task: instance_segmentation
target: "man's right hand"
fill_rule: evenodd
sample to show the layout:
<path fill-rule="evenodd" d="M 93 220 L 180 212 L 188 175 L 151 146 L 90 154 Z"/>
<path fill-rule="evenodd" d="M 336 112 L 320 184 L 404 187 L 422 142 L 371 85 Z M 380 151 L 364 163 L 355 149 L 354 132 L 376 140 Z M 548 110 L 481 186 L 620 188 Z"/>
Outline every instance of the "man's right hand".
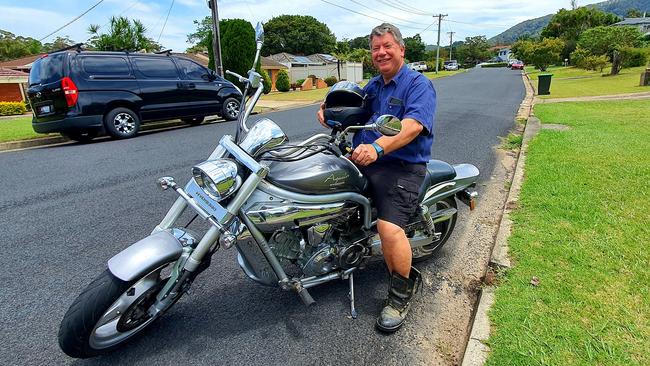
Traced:
<path fill-rule="evenodd" d="M 331 127 L 327 125 L 325 121 L 324 116 L 325 103 L 321 103 L 320 108 L 317 112 L 317 118 L 319 122 L 322 126 L 326 128 L 330 128 Z"/>

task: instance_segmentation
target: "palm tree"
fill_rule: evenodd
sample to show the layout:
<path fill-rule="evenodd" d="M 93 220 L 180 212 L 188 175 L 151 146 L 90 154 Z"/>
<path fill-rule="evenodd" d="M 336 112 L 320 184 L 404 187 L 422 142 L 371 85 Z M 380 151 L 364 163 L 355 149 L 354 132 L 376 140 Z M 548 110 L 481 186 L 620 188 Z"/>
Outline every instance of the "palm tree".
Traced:
<path fill-rule="evenodd" d="M 108 33 L 99 34 L 100 26 L 92 23 L 87 29 L 91 37 L 88 43 L 92 49 L 107 51 L 141 51 L 148 52 L 157 51 L 161 49 L 160 45 L 145 35 L 146 27 L 138 20 L 131 21 L 125 17 L 111 17 Z"/>

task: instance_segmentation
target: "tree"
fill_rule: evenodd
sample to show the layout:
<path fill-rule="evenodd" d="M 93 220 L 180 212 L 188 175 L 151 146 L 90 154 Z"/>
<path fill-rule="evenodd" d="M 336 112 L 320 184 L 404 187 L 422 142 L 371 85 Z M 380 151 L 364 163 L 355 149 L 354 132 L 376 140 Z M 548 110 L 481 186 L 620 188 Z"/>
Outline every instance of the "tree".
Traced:
<path fill-rule="evenodd" d="M 464 43 L 460 46 L 456 48 L 456 59 L 460 61 L 463 64 L 477 64 L 489 58 L 490 56 L 489 50 L 490 46 L 485 36 L 476 36 L 472 37 L 466 37 Z"/>
<path fill-rule="evenodd" d="M 38 41 L 30 37 L 17 36 L 10 32 L 2 30 L 0 30 L 0 61 L 9 60 L 40 53 L 43 45 Z"/>
<path fill-rule="evenodd" d="M 369 36 L 371 35 L 365 35 L 367 36 L 363 36 L 357 37 L 349 41 L 349 45 L 350 49 L 354 49 L 361 48 L 361 49 L 370 48 L 369 41 Z"/>
<path fill-rule="evenodd" d="M 538 41 L 524 40 L 516 42 L 511 48 L 516 57 L 528 64 L 531 64 L 542 71 L 546 71 L 548 66 L 559 63 L 561 60 L 561 53 L 565 46 L 563 41 L 558 38 L 548 38 Z"/>
<path fill-rule="evenodd" d="M 266 70 L 260 70 L 260 75 L 262 76 L 263 82 L 263 94 L 267 94 L 271 91 L 272 87 L 272 81 Z"/>
<path fill-rule="evenodd" d="M 617 75 L 625 62 L 624 58 L 620 56 L 620 52 L 623 48 L 632 47 L 640 47 L 644 44 L 641 32 L 635 27 L 626 26 L 608 27 L 600 26 L 588 30 L 583 33 L 578 41 L 578 46 L 593 55 L 606 55 L 612 63 L 611 75 Z"/>
<path fill-rule="evenodd" d="M 278 73 L 276 80 L 276 89 L 281 92 L 285 92 L 289 91 L 290 87 L 290 83 L 288 74 L 287 73 L 284 69 L 280 69 Z"/>
<path fill-rule="evenodd" d="M 628 10 L 625 17 L 628 18 L 638 18 L 643 17 L 643 13 L 639 10 L 635 8 L 632 8 Z"/>
<path fill-rule="evenodd" d="M 230 70 L 241 75 L 246 75 L 254 60 L 256 50 L 255 33 L 251 23 L 243 19 L 227 19 L 219 21 L 221 47 L 222 65 L 225 70 Z M 235 78 L 229 75 L 225 75 L 230 81 L 235 82 Z"/>
<path fill-rule="evenodd" d="M 562 58 L 569 58 L 569 55 L 575 50 L 577 42 L 581 33 L 588 29 L 598 26 L 608 26 L 621 20 L 614 14 L 604 12 L 595 8 L 589 7 L 580 7 L 573 10 L 560 9 L 551 19 L 549 23 L 543 29 L 541 33 L 541 38 L 559 38 L 565 41 L 565 48 L 562 52 Z"/>
<path fill-rule="evenodd" d="M 116 17 L 112 16 L 110 22 L 110 27 L 107 33 L 99 34 L 100 26 L 92 24 L 89 26 L 88 31 L 92 36 L 88 43 L 91 49 L 106 51 L 143 51 L 147 52 L 158 51 L 162 48 L 160 44 L 145 36 L 146 28 L 139 20 L 130 21 L 127 17 Z"/>
<path fill-rule="evenodd" d="M 42 48 L 43 53 L 44 52 L 50 52 L 62 49 L 71 46 L 75 44 L 76 43 L 67 36 L 62 37 L 58 36 L 53 42 L 49 43 L 45 43 Z"/>
<path fill-rule="evenodd" d="M 336 44 L 336 38 L 327 26 L 311 16 L 293 15 L 282 15 L 270 19 L 264 26 L 265 32 L 265 43 L 261 54 L 268 55 L 284 52 L 295 54 L 306 55 L 317 53 L 329 53 L 335 50 Z"/>
<path fill-rule="evenodd" d="M 412 37 L 408 37 L 404 38 L 405 48 L 405 58 L 413 62 L 417 61 L 421 61 L 425 59 L 425 48 L 426 46 L 422 40 L 419 34 Z"/>
<path fill-rule="evenodd" d="M 368 48 L 358 48 L 351 51 L 348 56 L 348 60 L 355 62 L 361 62 L 363 66 L 364 74 L 367 73 L 375 75 L 379 72 L 374 66 L 370 49 Z"/>

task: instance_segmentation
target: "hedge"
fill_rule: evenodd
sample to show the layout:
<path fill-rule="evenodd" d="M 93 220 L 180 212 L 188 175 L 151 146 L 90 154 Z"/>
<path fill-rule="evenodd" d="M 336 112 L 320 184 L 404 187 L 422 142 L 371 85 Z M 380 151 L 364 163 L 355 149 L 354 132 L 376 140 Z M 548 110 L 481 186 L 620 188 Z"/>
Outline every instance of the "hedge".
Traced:
<path fill-rule="evenodd" d="M 281 92 L 285 92 L 289 91 L 290 87 L 290 83 L 288 73 L 284 70 L 280 70 L 276 79 L 276 86 L 277 90 Z"/>
<path fill-rule="evenodd" d="M 509 65 L 505 62 L 500 62 L 502 63 L 490 63 L 481 65 L 481 68 L 495 68 L 502 67 L 506 67 Z"/>
<path fill-rule="evenodd" d="M 328 86 L 330 87 L 337 83 L 337 78 L 333 76 L 331 76 L 326 78 L 325 77 L 324 81 L 327 85 Z"/>
<path fill-rule="evenodd" d="M 23 102 L 0 102 L 0 116 L 19 115 L 23 114 L 27 111 Z"/>

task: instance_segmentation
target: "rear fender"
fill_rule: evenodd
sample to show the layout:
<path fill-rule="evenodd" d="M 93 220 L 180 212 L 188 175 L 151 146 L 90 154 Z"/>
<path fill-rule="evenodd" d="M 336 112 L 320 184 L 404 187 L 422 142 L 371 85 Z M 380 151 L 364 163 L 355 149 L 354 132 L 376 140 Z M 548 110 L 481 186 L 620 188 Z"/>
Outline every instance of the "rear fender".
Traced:
<path fill-rule="evenodd" d="M 157 232 L 133 244 L 111 258 L 108 262 L 108 268 L 113 275 L 122 280 L 127 282 L 141 277 L 163 264 L 174 260 L 180 257 L 183 246 L 175 234 L 177 229 Z"/>
<path fill-rule="evenodd" d="M 456 164 L 452 166 L 456 172 L 456 175 L 454 179 L 442 182 L 428 188 L 421 203 L 427 206 L 430 206 L 436 202 L 465 190 L 470 187 L 474 187 L 478 181 L 479 171 L 474 165 L 468 164 Z"/>

